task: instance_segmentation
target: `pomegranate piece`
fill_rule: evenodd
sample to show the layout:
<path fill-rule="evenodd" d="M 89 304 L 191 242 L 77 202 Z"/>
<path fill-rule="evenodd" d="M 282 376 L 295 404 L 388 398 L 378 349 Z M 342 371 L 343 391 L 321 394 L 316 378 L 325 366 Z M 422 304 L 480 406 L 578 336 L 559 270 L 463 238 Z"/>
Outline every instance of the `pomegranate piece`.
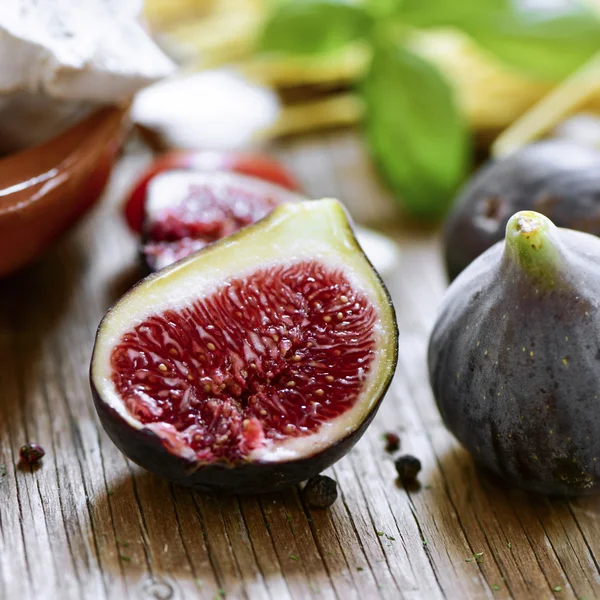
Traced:
<path fill-rule="evenodd" d="M 136 181 L 124 205 L 124 211 L 126 219 L 131 229 L 136 232 L 141 232 L 144 221 L 146 196 L 149 183 L 156 175 L 173 170 L 186 170 L 206 172 L 223 171 L 232 172 L 270 182 L 292 191 L 297 191 L 301 188 L 291 174 L 279 163 L 274 159 L 264 154 L 227 151 L 170 151 L 159 155 Z"/>
<path fill-rule="evenodd" d="M 265 219 L 142 281 L 108 313 L 99 327 L 91 368 L 91 382 L 97 409 L 108 434 L 131 459 L 159 474 L 184 484 L 239 492 L 275 490 L 313 477 L 343 455 L 358 439 L 372 418 L 389 384 L 397 358 L 397 330 L 393 308 L 384 287 L 355 240 L 343 208 L 335 200 L 283 204 Z"/>

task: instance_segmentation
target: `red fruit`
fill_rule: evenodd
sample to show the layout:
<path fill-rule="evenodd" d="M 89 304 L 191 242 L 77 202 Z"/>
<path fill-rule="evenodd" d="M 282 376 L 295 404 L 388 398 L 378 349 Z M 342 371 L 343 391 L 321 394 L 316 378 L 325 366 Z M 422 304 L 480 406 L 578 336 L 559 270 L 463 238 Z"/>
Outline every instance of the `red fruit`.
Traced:
<path fill-rule="evenodd" d="M 394 453 L 399 449 L 400 445 L 400 438 L 397 433 L 392 432 L 388 432 L 384 434 L 385 448 L 386 452 L 390 453 Z"/>
<path fill-rule="evenodd" d="M 24 445 L 20 448 L 20 457 L 22 461 L 30 465 L 38 463 L 42 459 L 45 454 L 45 451 L 42 446 L 34 442 L 31 442 Z"/>
<path fill-rule="evenodd" d="M 106 431 L 126 455 L 146 468 L 180 483 L 239 492 L 275 490 L 312 478 L 343 455 L 358 439 L 372 419 L 391 380 L 397 357 L 397 331 L 393 309 L 384 287 L 355 240 L 344 211 L 336 200 L 286 203 L 276 208 L 264 219 L 143 280 L 120 300 L 104 318 L 98 330 L 91 368 L 91 383 L 98 412 Z"/>
<path fill-rule="evenodd" d="M 210 172 L 171 171 L 158 175 L 149 183 L 145 208 L 142 254 L 151 271 L 159 270 L 244 227 L 266 216 L 274 207 L 287 202 L 298 202 L 306 199 L 282 187 L 234 173 Z M 377 233 L 357 227 L 355 231 L 360 244 L 375 267 L 380 273 L 391 269 L 397 261 L 397 249 L 391 241 Z"/>
<path fill-rule="evenodd" d="M 229 462 L 239 461 L 271 440 L 302 436 L 316 431 L 323 423 L 341 415 L 355 404 L 362 386 L 362 377 L 356 375 L 360 368 L 367 376 L 374 360 L 375 338 L 372 326 L 376 318 L 375 309 L 364 295 L 354 291 L 345 276 L 309 260 L 293 264 L 257 269 L 244 278 L 232 279 L 209 295 L 192 303 L 183 311 L 169 310 L 150 316 L 125 333 L 111 352 L 112 382 L 131 415 L 149 427 L 161 429 L 174 446 L 184 444 L 207 462 L 222 459 Z M 326 353 L 322 347 L 340 347 L 349 336 L 356 347 L 354 351 Z M 280 301 L 264 299 L 264 289 L 275 290 Z M 335 328 L 342 319 L 345 326 Z"/>
<path fill-rule="evenodd" d="M 143 226 L 147 188 L 150 181 L 160 173 L 173 170 L 216 171 L 234 172 L 274 183 L 289 190 L 298 191 L 300 187 L 291 174 L 275 160 L 266 155 L 261 154 L 249 153 L 206 151 L 169 151 L 157 157 L 136 182 L 125 204 L 125 215 L 130 228 L 136 232 L 140 232 Z"/>
<path fill-rule="evenodd" d="M 242 228 L 266 216 L 274 207 L 286 202 L 295 202 L 302 200 L 301 196 L 273 184 L 238 174 L 218 172 L 196 172 L 171 171 L 156 176 L 149 186 L 145 208 L 143 255 L 151 271 L 159 270 L 215 241 L 230 235 Z"/>

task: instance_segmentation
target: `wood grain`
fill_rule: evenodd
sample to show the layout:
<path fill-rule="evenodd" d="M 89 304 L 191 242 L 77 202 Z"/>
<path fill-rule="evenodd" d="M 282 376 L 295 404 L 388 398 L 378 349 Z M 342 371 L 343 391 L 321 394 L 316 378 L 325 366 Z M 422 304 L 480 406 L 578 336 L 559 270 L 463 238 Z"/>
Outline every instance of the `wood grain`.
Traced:
<path fill-rule="evenodd" d="M 594 498 L 569 502 L 528 496 L 477 472 L 468 457 L 442 425 L 427 383 L 425 356 L 427 337 L 445 287 L 437 233 L 403 223 L 396 215 L 391 198 L 378 181 L 356 133 L 345 130 L 316 138 L 302 137 L 273 149 L 294 171 L 312 196 L 341 196 L 358 221 L 378 225 L 396 238 L 402 249 L 402 261 L 388 283 L 397 310 L 401 334 L 400 362 L 394 383 L 376 419 L 360 443 L 328 473 L 338 481 L 341 497 L 330 510 L 311 510 L 304 505 L 297 489 L 260 497 L 225 497 L 194 492 L 162 481 L 129 463 L 114 447 L 98 424 L 90 397 L 87 370 L 96 327 L 105 310 L 140 276 L 134 241 L 119 216 L 119 202 L 148 157 L 135 146 L 124 156 L 101 206 L 65 240 L 34 266 L 0 283 L 0 464 L 6 465 L 0 478 L 0 598 L 13 599 L 238 599 L 405 599 L 549 598 L 594 600 L 600 597 L 600 505 Z M 391 455 L 385 453 L 381 437 L 388 429 L 400 432 L 403 452 L 416 454 L 423 462 L 420 490 L 407 491 L 397 484 Z M 18 446 L 32 438 L 44 445 L 48 453 L 38 469 L 18 466 Z"/>

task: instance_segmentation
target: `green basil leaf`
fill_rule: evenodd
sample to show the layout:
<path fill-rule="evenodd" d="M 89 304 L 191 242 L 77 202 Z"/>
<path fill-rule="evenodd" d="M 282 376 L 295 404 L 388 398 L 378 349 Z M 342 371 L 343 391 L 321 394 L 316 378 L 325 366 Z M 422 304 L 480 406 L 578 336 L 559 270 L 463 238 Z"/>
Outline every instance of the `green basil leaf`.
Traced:
<path fill-rule="evenodd" d="M 261 50 L 294 54 L 309 54 L 330 52 L 339 49 L 348 43 L 364 35 L 370 29 L 371 19 L 363 7 L 338 0 L 298 0 L 278 6 L 265 25 L 260 43 Z"/>
<path fill-rule="evenodd" d="M 418 27 L 456 26 L 467 33 L 482 47 L 504 62 L 518 69 L 540 78 L 557 81 L 565 78 L 600 50 L 600 21 L 593 12 L 576 0 L 567 3 L 558 10 L 539 8 L 535 9 L 519 8 L 518 3 L 510 0 L 478 0 L 476 4 L 469 0 L 405 0 L 397 12 L 400 18 Z"/>
<path fill-rule="evenodd" d="M 497 56 L 502 61 L 514 67 L 544 79 L 559 81 L 571 74 L 600 50 L 600 21 L 591 13 L 568 14 L 546 18 L 543 14 L 513 13 L 493 15 L 465 24 L 464 29 L 481 47 Z"/>
<path fill-rule="evenodd" d="M 403 0 L 365 0 L 365 6 L 369 13 L 378 18 L 384 18 L 393 15 L 398 12 Z"/>
<path fill-rule="evenodd" d="M 380 170 L 398 196 L 399 200 L 410 214 L 423 218 L 437 218 L 444 214 L 451 202 L 456 188 L 467 172 L 470 148 L 467 125 L 458 110 L 452 90 L 437 70 L 423 59 L 400 47 L 375 45 L 371 68 L 362 83 L 361 90 L 367 109 L 366 132 L 371 151 Z"/>
<path fill-rule="evenodd" d="M 404 21 L 414 26 L 422 28 L 448 26 L 460 26 L 466 22 L 479 18 L 479 15 L 483 15 L 498 11 L 511 11 L 511 0 L 455 0 L 403 0 L 396 12 Z"/>

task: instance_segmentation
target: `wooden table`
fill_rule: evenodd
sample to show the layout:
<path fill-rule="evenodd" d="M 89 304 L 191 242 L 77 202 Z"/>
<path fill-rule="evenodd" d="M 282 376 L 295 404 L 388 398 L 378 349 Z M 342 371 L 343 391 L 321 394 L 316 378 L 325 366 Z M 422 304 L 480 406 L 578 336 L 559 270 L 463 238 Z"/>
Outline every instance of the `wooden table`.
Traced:
<path fill-rule="evenodd" d="M 5 465 L 0 474 L 0 599 L 142 598 L 162 600 L 188 598 L 318 599 L 377 599 L 573 598 L 600 599 L 600 506 L 597 500 L 553 501 L 526 495 L 476 473 L 469 458 L 442 426 L 427 381 L 425 354 L 427 336 L 445 286 L 437 234 L 399 225 L 393 218 L 393 203 L 377 182 L 356 135 L 342 131 L 314 139 L 304 138 L 275 148 L 314 196 L 334 195 L 345 199 L 358 221 L 385 224 L 401 245 L 403 256 L 397 271 L 388 281 L 398 315 L 401 337 L 397 377 L 372 426 L 357 446 L 328 473 L 338 481 L 342 495 L 330 510 L 306 510 L 296 489 L 260 497 L 224 497 L 193 492 L 164 482 L 128 462 L 100 428 L 90 397 L 88 367 L 96 327 L 105 310 L 137 279 L 135 242 L 119 217 L 118 202 L 146 158 L 130 153 L 125 156 L 100 207 L 78 229 L 36 265 L 0 283 L 0 463 Z M 403 452 L 415 454 L 423 463 L 421 491 L 407 492 L 396 484 L 392 457 L 385 452 L 381 436 L 388 429 L 400 432 Z M 17 467 L 18 447 L 28 439 L 38 440 L 48 452 L 38 470 Z"/>

